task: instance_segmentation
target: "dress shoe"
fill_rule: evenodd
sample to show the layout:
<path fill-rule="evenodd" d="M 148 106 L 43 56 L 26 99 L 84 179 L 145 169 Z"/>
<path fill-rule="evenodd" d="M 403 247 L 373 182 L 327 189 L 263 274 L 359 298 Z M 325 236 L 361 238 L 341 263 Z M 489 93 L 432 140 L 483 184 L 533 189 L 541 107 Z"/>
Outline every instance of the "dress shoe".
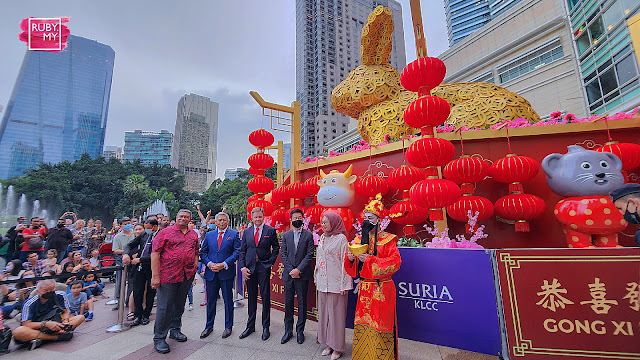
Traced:
<path fill-rule="evenodd" d="M 154 348 L 158 353 L 165 354 L 170 352 L 170 348 L 166 341 L 163 339 L 154 339 Z"/>
<path fill-rule="evenodd" d="M 230 328 L 225 328 L 224 332 L 223 330 L 222 338 L 226 338 L 230 336 L 232 332 L 232 329 Z"/>
<path fill-rule="evenodd" d="M 305 341 L 305 337 L 303 332 L 298 332 L 297 335 L 297 343 L 299 344 L 301 344 Z"/>
<path fill-rule="evenodd" d="M 290 332 L 286 332 L 283 336 L 281 340 L 281 344 L 284 344 L 288 342 L 292 337 L 292 333 Z"/>
<path fill-rule="evenodd" d="M 264 341 L 266 341 L 270 336 L 270 332 L 268 328 L 264 328 L 263 330 L 262 339 Z"/>
<path fill-rule="evenodd" d="M 201 339 L 203 339 L 209 336 L 213 331 L 213 329 L 204 329 L 200 336 Z"/>
<path fill-rule="evenodd" d="M 147 325 L 151 322 L 150 321 L 149 317 L 143 316 L 140 323 L 142 324 L 140 325 Z"/>
<path fill-rule="evenodd" d="M 248 328 L 238 337 L 241 339 L 245 338 L 251 334 L 251 333 L 255 332 L 255 329 Z"/>
<path fill-rule="evenodd" d="M 176 329 L 170 331 L 169 338 L 173 339 L 179 342 L 183 342 L 187 341 L 187 337 L 182 333 L 178 330 Z"/>
<path fill-rule="evenodd" d="M 131 322 L 131 326 L 137 326 L 141 324 L 141 322 L 142 322 L 140 317 L 135 317 L 133 321 Z"/>

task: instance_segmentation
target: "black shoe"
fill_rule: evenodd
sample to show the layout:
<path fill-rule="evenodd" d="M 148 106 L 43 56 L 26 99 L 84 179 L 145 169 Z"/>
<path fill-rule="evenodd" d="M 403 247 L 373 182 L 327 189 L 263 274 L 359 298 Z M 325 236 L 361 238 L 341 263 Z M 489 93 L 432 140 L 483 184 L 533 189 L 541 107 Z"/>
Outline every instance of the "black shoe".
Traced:
<path fill-rule="evenodd" d="M 28 344 L 28 350 L 34 350 L 42 345 L 43 341 L 44 340 L 38 339 L 33 339 L 35 340 L 31 340 Z"/>
<path fill-rule="evenodd" d="M 113 311 L 118 311 L 119 310 L 119 306 L 117 305 L 113 307 L 112 310 Z"/>
<path fill-rule="evenodd" d="M 203 339 L 209 336 L 213 331 L 213 329 L 209 328 L 203 330 L 200 336 L 200 339 Z"/>
<path fill-rule="evenodd" d="M 146 325 L 150 323 L 150 321 L 149 317 L 147 317 L 143 316 L 140 323 L 142 324 L 140 325 Z"/>
<path fill-rule="evenodd" d="M 292 337 L 292 332 L 285 332 L 281 340 L 281 344 L 284 344 L 288 342 Z"/>
<path fill-rule="evenodd" d="M 304 333 L 302 331 L 297 333 L 297 343 L 300 344 L 304 343 L 305 339 Z"/>
<path fill-rule="evenodd" d="M 241 339 L 245 338 L 251 334 L 251 333 L 255 332 L 255 329 L 249 328 L 248 328 L 238 337 Z"/>
<path fill-rule="evenodd" d="M 264 341 L 266 341 L 270 336 L 270 332 L 268 328 L 264 328 L 263 330 L 262 339 Z"/>
<path fill-rule="evenodd" d="M 58 341 L 70 341 L 73 337 L 73 331 L 69 331 L 65 333 L 63 333 L 58 335 Z"/>
<path fill-rule="evenodd" d="M 166 341 L 163 339 L 154 339 L 154 348 L 158 353 L 165 354 L 170 352 L 170 348 Z"/>
<path fill-rule="evenodd" d="M 224 332 L 223 330 L 222 338 L 226 338 L 230 336 L 232 332 L 232 329 L 230 328 L 225 328 Z"/>
<path fill-rule="evenodd" d="M 175 329 L 176 330 L 171 330 L 169 336 L 170 339 L 173 339 L 179 342 L 183 342 L 187 341 L 187 337 L 182 333 L 179 330 Z"/>
<path fill-rule="evenodd" d="M 131 324 L 131 326 L 137 326 L 141 324 L 141 322 L 142 322 L 140 317 L 135 317 Z"/>

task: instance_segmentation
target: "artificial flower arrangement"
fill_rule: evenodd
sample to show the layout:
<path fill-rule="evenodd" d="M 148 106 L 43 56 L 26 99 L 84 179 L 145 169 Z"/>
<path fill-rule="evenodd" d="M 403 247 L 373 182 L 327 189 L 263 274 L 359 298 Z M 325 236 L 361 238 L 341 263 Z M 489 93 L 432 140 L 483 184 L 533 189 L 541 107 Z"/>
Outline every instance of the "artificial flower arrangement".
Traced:
<path fill-rule="evenodd" d="M 469 240 L 463 235 L 456 235 L 455 239 L 451 239 L 448 233 L 450 229 L 446 228 L 441 232 L 427 225 L 423 225 L 426 231 L 434 237 L 431 240 L 423 244 L 418 240 L 405 237 L 400 238 L 398 242 L 398 247 L 414 247 L 437 248 L 474 249 L 485 249 L 476 242 L 479 240 L 488 237 L 488 234 L 483 233 L 485 226 L 483 225 L 476 228 L 479 211 L 474 214 L 470 211 L 467 212 L 469 228 L 473 231 L 472 235 Z"/>

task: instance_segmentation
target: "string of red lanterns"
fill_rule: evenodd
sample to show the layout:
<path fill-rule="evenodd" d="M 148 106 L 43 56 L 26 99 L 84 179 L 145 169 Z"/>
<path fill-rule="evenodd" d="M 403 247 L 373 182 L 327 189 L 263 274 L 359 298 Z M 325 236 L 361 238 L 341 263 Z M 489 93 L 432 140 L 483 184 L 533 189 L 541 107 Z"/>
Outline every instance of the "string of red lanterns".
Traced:
<path fill-rule="evenodd" d="M 258 129 L 249 134 L 249 141 L 258 151 L 249 157 L 248 162 L 250 166 L 249 173 L 255 176 L 247 184 L 248 189 L 255 194 L 248 199 L 248 207 L 247 205 L 248 217 L 250 218 L 251 210 L 256 207 L 264 208 L 265 216 L 270 216 L 274 210 L 273 203 L 264 199 L 264 195 L 270 192 L 274 187 L 274 181 L 265 176 L 265 171 L 273 166 L 275 160 L 269 155 L 264 152 L 265 148 L 272 145 L 274 141 L 273 135 L 269 132 L 263 129 Z"/>

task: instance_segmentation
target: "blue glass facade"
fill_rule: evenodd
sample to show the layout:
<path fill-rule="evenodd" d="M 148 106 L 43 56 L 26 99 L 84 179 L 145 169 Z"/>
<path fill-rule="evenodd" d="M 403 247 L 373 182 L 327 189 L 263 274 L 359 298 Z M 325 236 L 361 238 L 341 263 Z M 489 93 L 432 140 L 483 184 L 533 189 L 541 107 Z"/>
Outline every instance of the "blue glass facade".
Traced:
<path fill-rule="evenodd" d="M 518 3 L 521 0 L 444 0 L 446 20 L 447 24 L 449 44 L 452 46 L 474 32 Z"/>
<path fill-rule="evenodd" d="M 76 36 L 69 36 L 67 47 L 62 52 L 56 53 L 27 50 L 0 126 L 0 179 L 23 175 L 24 171 L 40 162 L 55 163 L 66 160 L 73 161 L 79 159 L 82 154 L 87 153 L 93 158 L 102 155 L 105 133 L 115 53 L 111 47 L 92 40 Z"/>
<path fill-rule="evenodd" d="M 133 162 L 135 160 L 140 160 L 143 165 L 147 166 L 156 163 L 162 165 L 170 165 L 172 148 L 173 134 L 164 129 L 160 133 L 154 132 L 148 132 L 137 130 L 132 132 L 125 132 L 125 139 L 123 161 Z"/>

